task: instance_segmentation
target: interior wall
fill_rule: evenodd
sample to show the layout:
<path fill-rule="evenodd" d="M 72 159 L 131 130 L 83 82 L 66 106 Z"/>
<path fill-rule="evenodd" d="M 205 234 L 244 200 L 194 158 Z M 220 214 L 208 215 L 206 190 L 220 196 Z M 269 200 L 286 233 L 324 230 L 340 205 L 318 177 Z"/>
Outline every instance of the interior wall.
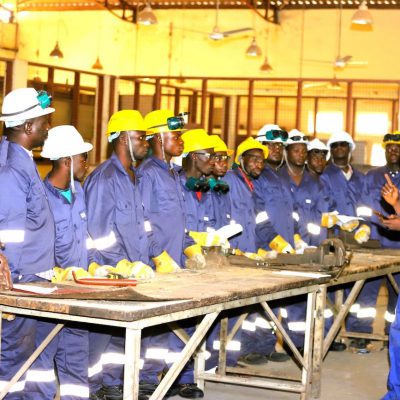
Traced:
<path fill-rule="evenodd" d="M 310 59 L 333 61 L 338 52 L 338 36 L 339 10 L 281 11 L 281 25 L 270 24 L 249 10 L 220 10 L 219 25 L 222 31 L 254 26 L 257 41 L 263 52 L 263 56 L 254 58 L 246 57 L 244 52 L 250 43 L 253 32 L 242 34 L 216 42 L 209 39 L 207 35 L 214 25 L 215 12 L 211 10 L 155 10 L 159 24 L 152 26 L 139 26 L 120 20 L 106 11 L 42 12 L 23 12 L 18 15 L 19 31 L 19 50 L 16 57 L 25 60 L 89 71 L 98 54 L 104 67 L 104 73 L 115 75 L 172 75 L 250 77 L 272 76 L 281 77 L 333 77 L 334 71 L 331 65 L 304 61 Z M 400 54 L 396 50 L 396 40 L 400 31 L 400 10 L 371 10 L 375 23 L 372 31 L 362 31 L 351 29 L 350 22 L 354 10 L 343 10 L 341 55 L 352 54 L 354 59 L 368 61 L 368 67 L 350 67 L 335 72 L 338 78 L 399 79 Z M 55 60 L 48 56 L 57 39 L 64 55 L 63 59 Z M 260 71 L 266 50 L 274 72 L 268 75 Z M 301 38 L 304 24 L 304 47 Z M 0 55 L 10 56 L 10 52 L 4 52 Z M 170 37 L 170 23 L 174 26 Z"/>

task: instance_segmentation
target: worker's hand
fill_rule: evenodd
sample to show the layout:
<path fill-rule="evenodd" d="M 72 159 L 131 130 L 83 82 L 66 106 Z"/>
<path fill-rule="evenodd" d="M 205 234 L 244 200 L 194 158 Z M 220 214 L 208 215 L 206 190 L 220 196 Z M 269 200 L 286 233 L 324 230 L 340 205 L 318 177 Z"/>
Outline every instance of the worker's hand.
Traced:
<path fill-rule="evenodd" d="M 12 290 L 13 287 L 13 283 L 11 277 L 11 273 L 9 267 L 9 265 L 7 259 L 4 255 L 0 253 L 0 290 Z"/>
<path fill-rule="evenodd" d="M 336 211 L 332 212 L 330 212 L 322 213 L 321 220 L 321 224 L 320 222 L 321 227 L 328 228 L 332 228 L 338 221 L 337 214 L 339 213 Z"/>
<path fill-rule="evenodd" d="M 207 247 L 214 246 L 218 246 L 225 245 L 227 241 L 225 238 L 225 240 L 218 235 L 215 231 L 207 232 L 202 232 L 190 231 L 188 235 L 192 237 L 196 244 Z"/>
<path fill-rule="evenodd" d="M 178 272 L 182 269 L 180 267 L 170 255 L 165 251 L 164 250 L 161 254 L 156 257 L 152 259 L 156 268 L 156 271 L 160 273 L 171 273 Z"/>
<path fill-rule="evenodd" d="M 102 278 L 106 278 L 110 273 L 115 272 L 115 268 L 109 265 L 99 265 L 97 262 L 93 262 L 89 265 L 88 270 L 89 274 L 94 277 Z"/>
<path fill-rule="evenodd" d="M 398 189 L 393 183 L 389 175 L 388 174 L 384 174 L 386 181 L 385 185 L 383 186 L 381 190 L 381 194 L 385 201 L 389 204 L 394 207 L 398 202 L 399 200 L 399 193 Z"/>
<path fill-rule="evenodd" d="M 387 219 L 383 219 L 381 220 L 383 225 L 387 228 L 391 230 L 393 230 L 400 231 L 400 217 L 396 215 L 389 215 Z"/>
<path fill-rule="evenodd" d="M 309 247 L 305 241 L 303 240 L 299 234 L 295 234 L 294 236 L 295 250 L 296 254 L 303 254 L 305 249 Z"/>
<path fill-rule="evenodd" d="M 57 283 L 69 281 L 74 281 L 73 277 L 72 272 L 75 272 L 75 275 L 77 279 L 86 278 L 91 277 L 91 274 L 83 268 L 73 267 L 62 268 L 58 267 L 54 267 L 53 269 L 54 275 L 52 279 L 52 283 Z"/>
<path fill-rule="evenodd" d="M 269 247 L 273 250 L 277 251 L 279 253 L 290 253 L 294 255 L 295 251 L 291 245 L 291 244 L 286 241 L 282 236 L 278 235 L 269 243 Z"/>
<path fill-rule="evenodd" d="M 187 268 L 192 269 L 201 269 L 205 268 L 206 264 L 206 261 L 204 255 L 202 254 L 202 250 L 200 244 L 196 244 L 185 248 L 184 253 L 188 258 L 185 263 Z"/>
<path fill-rule="evenodd" d="M 148 265 L 144 264 L 143 262 L 137 261 L 132 263 L 132 268 L 130 276 L 139 279 L 151 279 L 155 277 L 155 273 L 153 269 Z"/>
<path fill-rule="evenodd" d="M 369 226 L 365 224 L 362 224 L 357 230 L 354 235 L 354 239 L 360 244 L 367 242 L 369 240 L 371 232 L 371 230 Z"/>
<path fill-rule="evenodd" d="M 275 250 L 267 251 L 261 248 L 260 247 L 257 251 L 257 254 L 260 259 L 264 261 L 276 258 L 278 253 Z"/>
<path fill-rule="evenodd" d="M 355 219 L 354 220 L 350 220 L 346 222 L 340 224 L 340 229 L 347 232 L 351 232 L 355 230 L 359 225 L 359 220 Z"/>

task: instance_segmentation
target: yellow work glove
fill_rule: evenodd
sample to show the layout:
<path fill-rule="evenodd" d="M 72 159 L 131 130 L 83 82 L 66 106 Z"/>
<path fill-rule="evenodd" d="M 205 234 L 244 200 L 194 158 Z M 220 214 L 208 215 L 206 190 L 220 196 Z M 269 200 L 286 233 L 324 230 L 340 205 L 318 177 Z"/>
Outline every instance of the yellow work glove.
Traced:
<path fill-rule="evenodd" d="M 68 281 L 74 281 L 74 279 L 72 273 L 74 271 L 76 276 L 78 279 L 83 278 L 91 277 L 90 273 L 82 268 L 74 267 L 68 267 L 64 269 L 59 267 L 54 267 L 53 269 L 54 275 L 52 279 L 52 283 L 58 283 Z"/>
<path fill-rule="evenodd" d="M 130 262 L 129 260 L 123 259 L 118 262 L 114 270 L 118 274 L 126 278 L 130 278 L 133 277 L 139 279 L 152 279 L 155 275 L 153 269 L 149 266 L 140 261 Z"/>
<path fill-rule="evenodd" d="M 303 241 L 300 235 L 299 234 L 295 234 L 294 237 L 295 248 L 296 254 L 303 254 L 305 249 L 308 247 L 307 243 Z"/>
<path fill-rule="evenodd" d="M 337 213 L 338 215 L 337 211 L 333 211 L 335 212 L 330 212 L 322 213 L 321 220 L 321 224 L 320 222 L 321 227 L 327 228 L 331 228 L 338 222 Z"/>
<path fill-rule="evenodd" d="M 359 220 L 355 219 L 347 222 L 343 223 L 340 225 L 340 229 L 347 232 L 351 232 L 355 230 L 359 225 Z"/>
<path fill-rule="evenodd" d="M 258 258 L 259 256 L 261 260 L 265 260 L 272 259 L 276 258 L 278 253 L 274 250 L 270 251 L 267 251 L 261 248 L 259 248 L 257 252 Z"/>
<path fill-rule="evenodd" d="M 282 236 L 278 235 L 269 243 L 269 247 L 273 250 L 277 251 L 279 253 L 289 253 L 294 254 L 295 252 L 293 248 Z"/>
<path fill-rule="evenodd" d="M 94 277 L 99 277 L 103 278 L 108 276 L 110 273 L 114 272 L 115 268 L 109 265 L 100 265 L 96 262 L 92 262 L 89 266 L 88 268 L 88 272 Z"/>
<path fill-rule="evenodd" d="M 155 265 L 156 269 L 157 272 L 162 273 L 169 273 L 178 272 L 182 269 L 180 267 L 169 254 L 165 251 L 164 250 L 161 254 L 156 257 L 152 259 Z"/>
<path fill-rule="evenodd" d="M 187 263 L 187 267 L 194 269 L 201 269 L 205 267 L 206 265 L 206 261 L 204 256 L 202 252 L 201 245 L 197 244 L 195 244 L 188 247 L 184 250 L 184 253 L 188 258 L 189 263 Z"/>
<path fill-rule="evenodd" d="M 208 247 L 213 246 L 217 246 L 221 245 L 223 241 L 221 237 L 214 231 L 208 232 L 202 232 L 190 231 L 188 235 L 192 237 L 196 244 L 199 244 L 200 246 L 204 246 Z"/>
<path fill-rule="evenodd" d="M 369 240 L 371 232 L 371 230 L 369 226 L 365 224 L 362 224 L 357 230 L 354 235 L 354 239 L 360 244 L 367 242 Z"/>

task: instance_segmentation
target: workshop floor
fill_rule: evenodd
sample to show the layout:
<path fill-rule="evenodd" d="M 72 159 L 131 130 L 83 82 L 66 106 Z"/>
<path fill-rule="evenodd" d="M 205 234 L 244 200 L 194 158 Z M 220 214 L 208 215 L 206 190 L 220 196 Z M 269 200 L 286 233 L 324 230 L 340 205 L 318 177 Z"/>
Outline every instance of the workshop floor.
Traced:
<path fill-rule="evenodd" d="M 372 352 L 368 354 L 357 354 L 347 351 L 340 353 L 330 352 L 327 357 L 324 363 L 323 370 L 321 400 L 352 400 L 356 399 L 369 400 L 379 400 L 386 392 L 386 382 L 388 371 L 387 348 L 381 351 Z M 257 400 L 261 399 L 276 400 L 299 400 L 299 394 L 279 392 L 269 390 L 252 388 L 241 386 L 208 382 L 206 387 L 204 400 Z M 287 373 L 291 370 L 295 372 L 297 367 L 291 362 L 281 363 L 270 363 L 261 368 L 267 371 L 281 371 Z M 175 400 L 182 399 L 178 396 L 170 398 Z"/>

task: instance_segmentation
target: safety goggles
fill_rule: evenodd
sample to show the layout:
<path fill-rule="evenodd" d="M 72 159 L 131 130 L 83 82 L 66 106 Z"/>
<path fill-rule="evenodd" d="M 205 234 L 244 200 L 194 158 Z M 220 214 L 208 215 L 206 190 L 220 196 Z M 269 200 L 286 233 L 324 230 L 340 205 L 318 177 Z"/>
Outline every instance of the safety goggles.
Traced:
<path fill-rule="evenodd" d="M 193 152 L 193 154 L 199 155 L 203 157 L 207 160 L 211 160 L 212 159 L 214 160 L 216 156 L 214 155 L 216 154 L 212 154 L 207 152 Z"/>
<path fill-rule="evenodd" d="M 313 149 L 309 150 L 309 153 L 316 155 L 320 155 L 327 156 L 325 155 L 329 152 L 327 150 L 317 149 Z"/>
<path fill-rule="evenodd" d="M 227 155 L 214 155 L 213 158 L 216 162 L 226 161 L 230 161 L 229 160 L 231 157 Z"/>
<path fill-rule="evenodd" d="M 38 102 L 41 108 L 44 109 L 48 108 L 50 106 L 52 99 L 51 95 L 49 95 L 46 91 L 40 90 L 42 91 L 38 91 L 38 95 L 37 96 Z"/>
<path fill-rule="evenodd" d="M 297 136 L 293 136 L 288 139 L 291 141 L 297 142 L 304 141 L 308 141 L 308 137 L 307 136 L 295 135 Z"/>
<path fill-rule="evenodd" d="M 287 132 L 283 130 L 271 130 L 266 132 L 265 136 L 267 140 L 271 140 L 280 139 L 283 141 L 287 141 L 288 137 L 288 132 Z"/>
<path fill-rule="evenodd" d="M 338 147 L 345 147 L 349 146 L 349 143 L 345 141 L 341 141 L 337 142 L 331 143 L 330 147 L 333 149 L 337 148 Z"/>
<path fill-rule="evenodd" d="M 400 134 L 385 134 L 383 140 L 383 142 L 393 141 L 396 142 L 400 142 Z"/>

